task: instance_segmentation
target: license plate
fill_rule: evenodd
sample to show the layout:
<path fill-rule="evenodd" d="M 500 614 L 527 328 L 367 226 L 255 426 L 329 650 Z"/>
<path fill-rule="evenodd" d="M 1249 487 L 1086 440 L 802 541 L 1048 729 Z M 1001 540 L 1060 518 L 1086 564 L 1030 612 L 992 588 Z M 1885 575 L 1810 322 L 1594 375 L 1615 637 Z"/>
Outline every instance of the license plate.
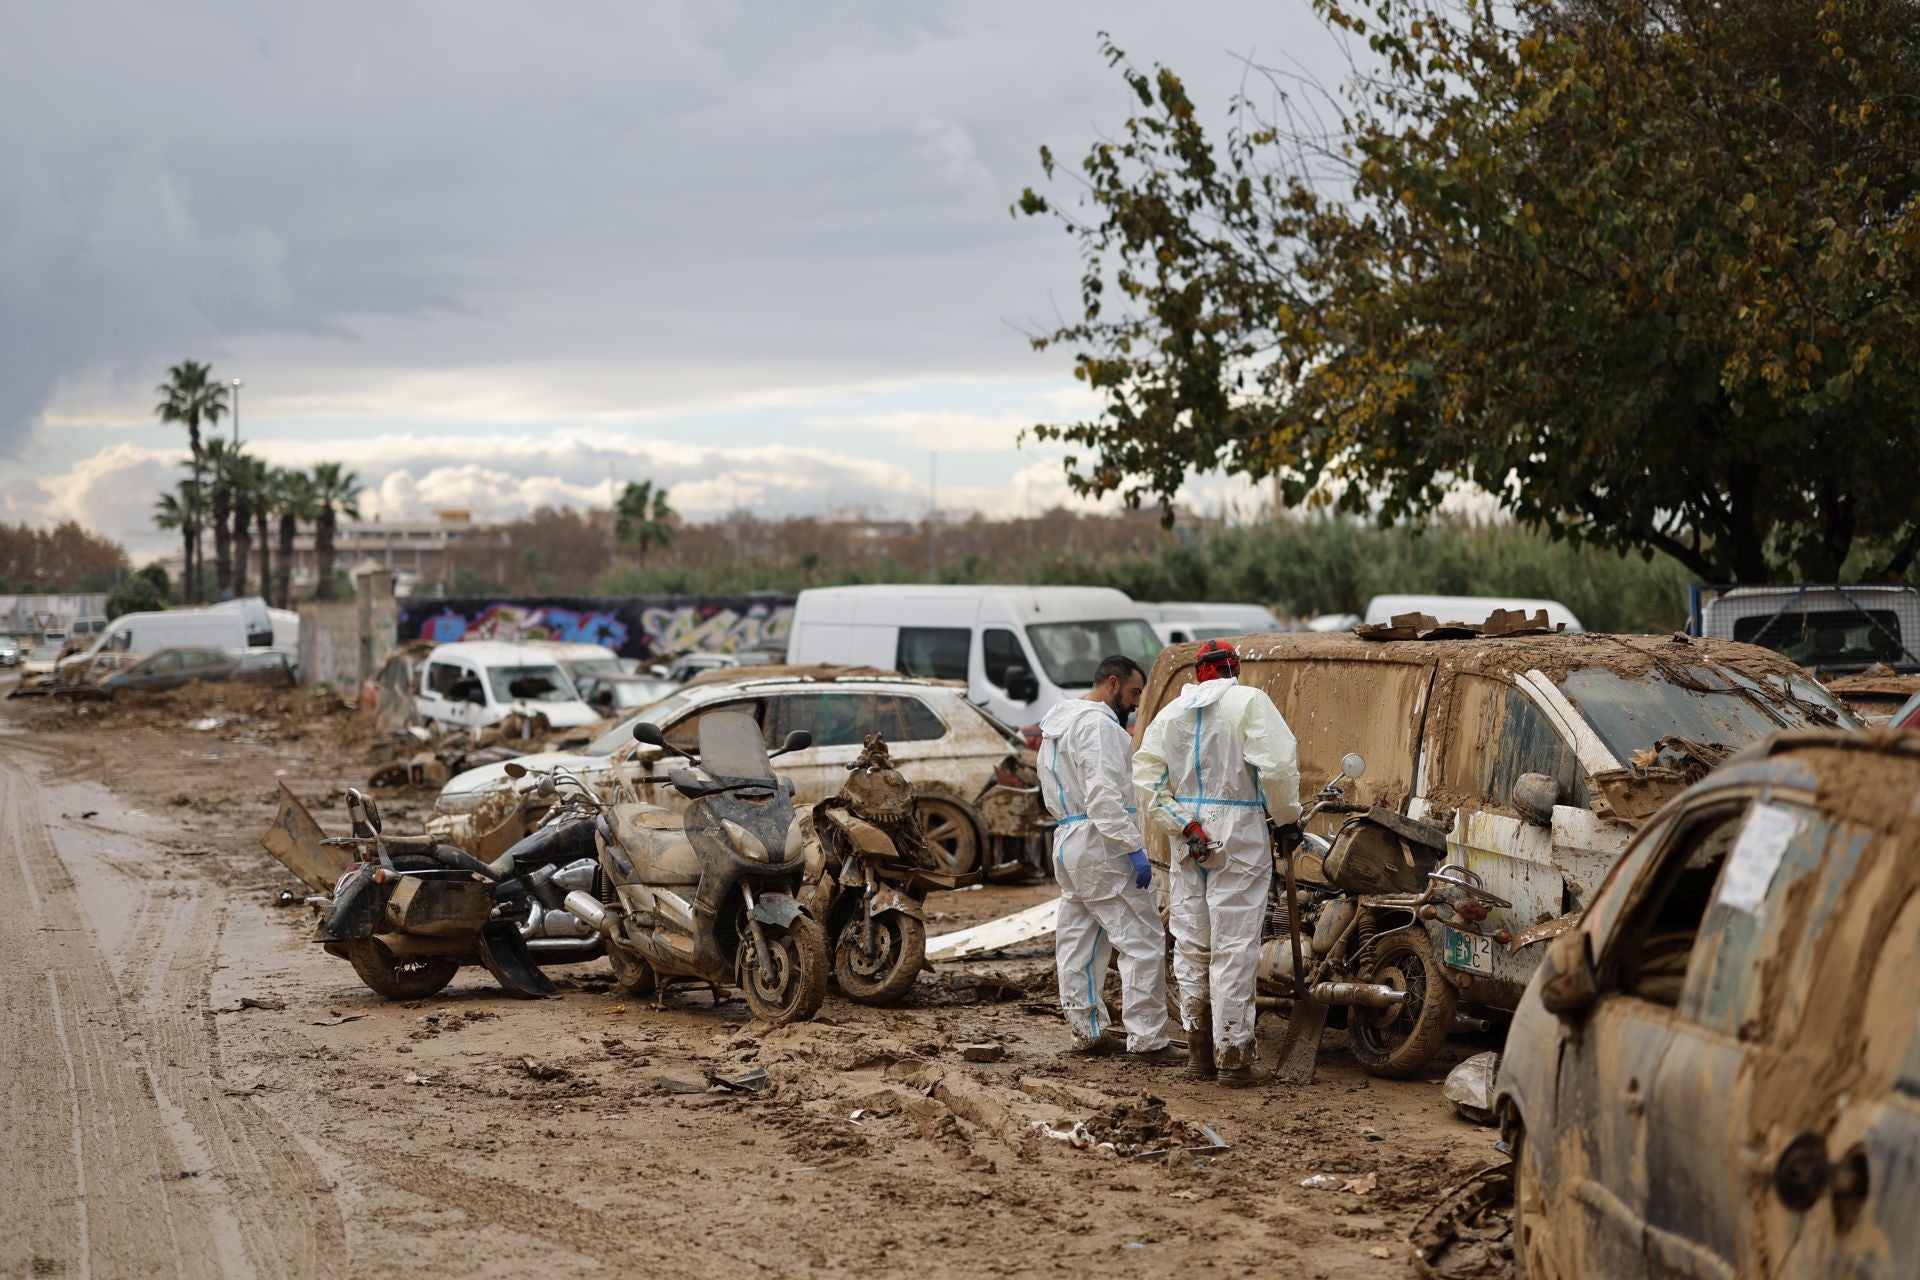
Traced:
<path fill-rule="evenodd" d="M 1490 976 L 1494 973 L 1492 939 L 1449 928 L 1445 929 L 1444 963 L 1448 966 Z"/>

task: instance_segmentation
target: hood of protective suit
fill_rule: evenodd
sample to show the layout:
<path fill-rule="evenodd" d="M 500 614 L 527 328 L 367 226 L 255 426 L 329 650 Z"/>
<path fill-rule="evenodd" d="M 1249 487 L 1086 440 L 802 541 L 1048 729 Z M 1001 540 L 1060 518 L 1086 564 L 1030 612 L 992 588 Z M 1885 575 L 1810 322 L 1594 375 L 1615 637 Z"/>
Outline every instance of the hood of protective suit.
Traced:
<path fill-rule="evenodd" d="M 1105 703 L 1076 698 L 1056 702 L 1044 715 L 1040 725 L 1043 738 L 1059 738 L 1065 735 L 1069 726 L 1079 717 L 1087 715 L 1099 716 L 1111 723 L 1118 723 L 1109 707 Z"/>
<path fill-rule="evenodd" d="M 1212 706 L 1218 703 L 1230 689 L 1239 687 L 1239 681 L 1233 677 L 1223 677 L 1190 685 L 1181 691 L 1176 700 L 1179 706 L 1189 709 Z"/>

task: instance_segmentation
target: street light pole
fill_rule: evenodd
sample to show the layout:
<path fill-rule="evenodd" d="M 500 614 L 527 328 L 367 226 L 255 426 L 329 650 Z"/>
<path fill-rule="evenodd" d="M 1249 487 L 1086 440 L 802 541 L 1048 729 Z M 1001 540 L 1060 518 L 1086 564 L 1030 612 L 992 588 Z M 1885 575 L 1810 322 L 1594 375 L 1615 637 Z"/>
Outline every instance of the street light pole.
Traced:
<path fill-rule="evenodd" d="M 235 378 L 230 381 L 233 392 L 232 416 L 233 420 L 233 443 L 236 449 L 240 442 L 240 393 L 243 383 L 241 378 Z"/>

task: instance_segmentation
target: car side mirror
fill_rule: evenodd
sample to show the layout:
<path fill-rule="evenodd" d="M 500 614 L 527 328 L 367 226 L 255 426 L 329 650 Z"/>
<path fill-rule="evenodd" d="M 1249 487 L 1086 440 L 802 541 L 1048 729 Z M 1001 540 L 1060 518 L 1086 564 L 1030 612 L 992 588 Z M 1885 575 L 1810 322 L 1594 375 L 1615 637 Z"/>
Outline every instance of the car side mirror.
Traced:
<path fill-rule="evenodd" d="M 1039 697 L 1040 691 L 1039 684 L 1033 673 L 1027 666 L 1020 664 L 1011 664 L 1004 670 L 1004 686 L 1011 700 L 1025 704 L 1031 703 Z"/>
<path fill-rule="evenodd" d="M 812 733 L 803 729 L 797 729 L 790 732 L 780 748 L 769 755 L 770 759 L 787 754 L 808 749 L 813 743 Z"/>
<path fill-rule="evenodd" d="M 1588 934 L 1576 927 L 1550 941 L 1540 963 L 1540 993 L 1542 1005 L 1551 1012 L 1568 1019 L 1592 1006 L 1598 995 L 1598 979 L 1591 955 Z"/>

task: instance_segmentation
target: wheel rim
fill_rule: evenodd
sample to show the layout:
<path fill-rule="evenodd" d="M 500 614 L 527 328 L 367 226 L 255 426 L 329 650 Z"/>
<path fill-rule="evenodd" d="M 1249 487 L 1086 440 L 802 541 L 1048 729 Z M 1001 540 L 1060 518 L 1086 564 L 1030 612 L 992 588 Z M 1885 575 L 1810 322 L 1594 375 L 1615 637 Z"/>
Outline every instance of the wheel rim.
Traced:
<path fill-rule="evenodd" d="M 1390 1054 L 1411 1038 L 1421 1019 L 1427 994 L 1425 969 L 1413 955 L 1399 956 L 1393 965 L 1376 969 L 1374 981 L 1405 992 L 1408 997 L 1401 1004 L 1360 1020 L 1353 1032 L 1368 1043 L 1369 1048 L 1382 1055 Z"/>
<path fill-rule="evenodd" d="M 843 925 L 838 942 L 838 962 L 855 978 L 877 984 L 883 982 L 898 965 L 902 943 L 898 927 L 889 919 L 874 920 L 874 951 L 871 958 L 864 954 L 861 945 L 864 917 L 856 916 Z"/>
<path fill-rule="evenodd" d="M 956 806 L 943 800 L 923 799 L 917 802 L 916 813 L 925 838 L 943 872 L 950 874 L 962 874 L 973 870 L 978 860 L 978 843 L 970 818 Z"/>
<path fill-rule="evenodd" d="M 796 958 L 793 953 L 793 944 L 784 934 L 774 935 L 769 930 L 768 949 L 770 965 L 774 972 L 774 980 L 770 983 L 765 980 L 757 959 L 748 956 L 748 948 L 741 951 L 744 970 L 742 986 L 758 999 L 770 1006 L 783 1007 L 792 1002 L 798 989 Z"/>

